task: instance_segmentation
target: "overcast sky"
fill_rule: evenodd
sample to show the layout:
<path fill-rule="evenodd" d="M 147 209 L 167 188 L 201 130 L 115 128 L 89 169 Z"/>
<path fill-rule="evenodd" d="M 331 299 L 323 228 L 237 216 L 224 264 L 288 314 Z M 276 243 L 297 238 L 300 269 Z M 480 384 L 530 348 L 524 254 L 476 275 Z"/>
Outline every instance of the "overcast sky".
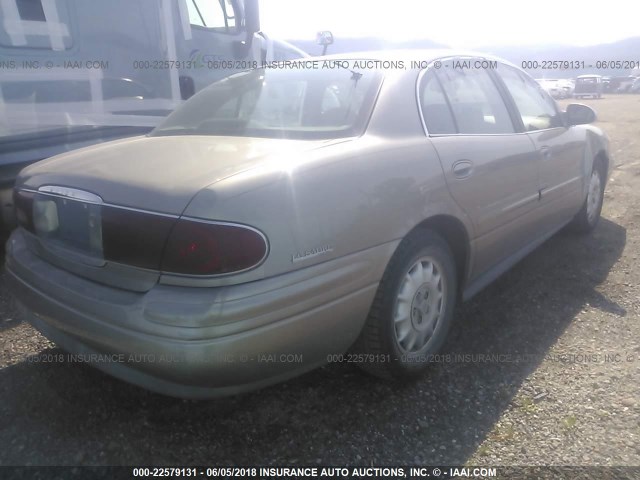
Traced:
<path fill-rule="evenodd" d="M 262 30 L 274 37 L 285 39 L 312 39 L 318 30 L 331 30 L 337 36 L 378 36 L 399 41 L 417 38 L 427 38 L 457 48 L 469 48 L 498 45 L 539 45 L 543 44 L 592 45 L 609 42 L 640 35 L 640 2 L 636 0 L 608 0 L 604 1 L 582 0 L 436 0 L 261 0 Z"/>

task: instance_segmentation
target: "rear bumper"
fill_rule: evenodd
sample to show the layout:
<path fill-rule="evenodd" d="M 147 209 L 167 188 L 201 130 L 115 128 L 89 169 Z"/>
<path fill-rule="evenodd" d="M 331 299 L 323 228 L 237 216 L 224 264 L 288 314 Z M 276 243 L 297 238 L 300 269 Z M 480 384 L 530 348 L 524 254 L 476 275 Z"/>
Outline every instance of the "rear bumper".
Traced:
<path fill-rule="evenodd" d="M 42 260 L 27 248 L 22 231 L 15 231 L 7 244 L 6 261 L 8 283 L 28 321 L 47 337 L 72 354 L 82 355 L 78 359 L 126 381 L 163 394 L 188 398 L 224 396 L 258 388 L 293 377 L 324 363 L 329 354 L 344 352 L 356 339 L 364 323 L 382 272 L 395 246 L 390 244 L 272 278 L 241 285 L 211 288 L 192 288 L 157 285 L 146 293 L 131 292 L 102 285 L 69 273 Z"/>

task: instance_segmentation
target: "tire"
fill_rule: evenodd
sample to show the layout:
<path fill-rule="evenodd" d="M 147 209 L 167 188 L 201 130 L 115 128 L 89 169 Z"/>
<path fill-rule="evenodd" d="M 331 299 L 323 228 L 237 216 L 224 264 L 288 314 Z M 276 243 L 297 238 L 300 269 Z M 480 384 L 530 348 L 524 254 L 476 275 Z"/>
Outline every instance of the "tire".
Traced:
<path fill-rule="evenodd" d="M 573 231 L 584 234 L 591 232 L 597 225 L 599 221 L 603 204 L 604 196 L 604 190 L 606 182 L 606 170 L 603 164 L 600 160 L 595 160 L 591 175 L 589 181 L 589 186 L 587 196 L 580 210 L 573 220 L 571 226 Z"/>
<path fill-rule="evenodd" d="M 379 286 L 366 323 L 352 350 L 365 354 L 374 361 L 364 361 L 357 364 L 367 372 L 383 378 L 402 378 L 419 376 L 428 368 L 429 356 L 439 351 L 451 327 L 457 294 L 456 268 L 452 252 L 441 236 L 430 230 L 420 230 L 403 240 L 388 265 Z"/>

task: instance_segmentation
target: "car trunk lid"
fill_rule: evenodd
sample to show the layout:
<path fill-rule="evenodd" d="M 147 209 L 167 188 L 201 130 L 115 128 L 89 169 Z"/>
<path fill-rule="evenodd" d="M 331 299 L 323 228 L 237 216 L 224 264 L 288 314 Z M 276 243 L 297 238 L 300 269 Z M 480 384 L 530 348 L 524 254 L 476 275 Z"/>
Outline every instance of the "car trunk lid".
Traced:
<path fill-rule="evenodd" d="M 269 155 L 308 150 L 327 142 L 234 137 L 172 136 L 168 137 L 138 137 L 86 148 L 43 161 L 26 168 L 20 175 L 19 183 L 22 188 L 37 189 L 46 185 L 56 185 L 81 189 L 99 196 L 104 203 L 176 215 L 180 215 L 193 196 L 203 188 L 226 178 L 255 167 L 264 162 Z"/>
<path fill-rule="evenodd" d="M 204 188 L 226 178 L 262 165 L 271 156 L 302 152 L 323 145 L 328 141 L 304 141 L 231 137 L 204 137 L 185 136 L 128 139 L 77 151 L 47 160 L 29 167 L 22 172 L 17 184 L 16 205 L 20 223 L 35 236 L 30 247 L 56 265 L 96 281 L 120 287 L 120 278 L 127 273 L 122 267 L 148 272 L 143 281 L 126 288 L 136 290 L 148 290 L 160 269 L 164 246 L 175 223 L 195 195 Z"/>

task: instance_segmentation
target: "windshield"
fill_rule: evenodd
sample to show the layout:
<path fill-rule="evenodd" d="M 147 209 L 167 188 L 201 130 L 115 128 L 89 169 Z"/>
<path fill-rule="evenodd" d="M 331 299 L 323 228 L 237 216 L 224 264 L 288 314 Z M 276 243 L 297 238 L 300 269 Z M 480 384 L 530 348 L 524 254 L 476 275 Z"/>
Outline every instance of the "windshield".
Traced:
<path fill-rule="evenodd" d="M 238 74 L 218 82 L 205 89 L 180 107 L 152 132 L 151 136 L 184 135 L 214 135 L 309 139 L 347 137 L 361 134 L 369 117 L 382 79 L 382 73 L 373 70 L 359 71 L 348 68 L 316 69 L 276 68 L 259 69 Z"/>

